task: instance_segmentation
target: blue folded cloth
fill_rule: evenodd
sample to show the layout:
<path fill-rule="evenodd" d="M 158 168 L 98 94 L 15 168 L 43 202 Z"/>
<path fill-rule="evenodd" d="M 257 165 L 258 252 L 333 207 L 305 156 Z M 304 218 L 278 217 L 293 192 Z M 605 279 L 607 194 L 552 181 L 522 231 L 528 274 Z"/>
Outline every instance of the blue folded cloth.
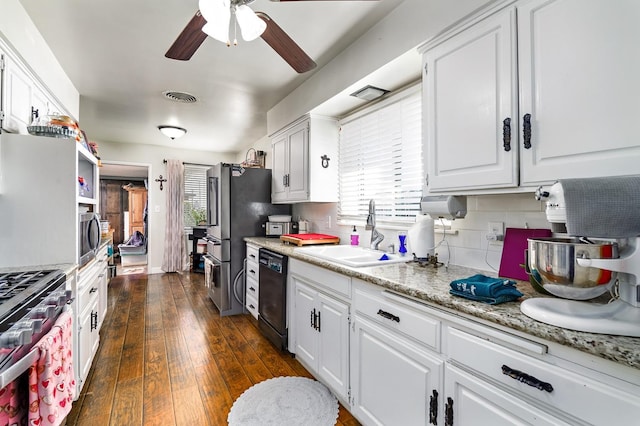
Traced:
<path fill-rule="evenodd" d="M 470 277 L 452 281 L 450 284 L 450 294 L 467 298 L 473 300 L 481 301 L 490 304 L 497 304 L 516 300 L 524 295 L 516 289 L 516 282 L 512 280 L 485 276 L 481 274 L 478 274 Z"/>

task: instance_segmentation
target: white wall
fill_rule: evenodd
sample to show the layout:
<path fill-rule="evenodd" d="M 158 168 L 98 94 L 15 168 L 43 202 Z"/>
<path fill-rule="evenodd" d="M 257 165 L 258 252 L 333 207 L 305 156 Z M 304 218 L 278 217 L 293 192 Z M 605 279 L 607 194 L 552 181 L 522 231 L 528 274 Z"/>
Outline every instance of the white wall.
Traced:
<path fill-rule="evenodd" d="M 488 222 L 503 222 L 505 228 L 538 228 L 551 229 L 546 219 L 542 203 L 535 200 L 532 193 L 521 194 L 487 195 L 466 197 L 468 213 L 465 218 L 453 221 L 451 227 L 458 235 L 445 235 L 447 244 L 442 244 L 436 251 L 440 261 L 487 271 L 498 270 L 500 265 L 503 242 L 487 242 Z M 310 221 L 311 232 L 326 233 L 339 236 L 342 244 L 349 244 L 349 237 L 352 229 L 352 225 L 337 225 L 337 203 L 304 203 L 294 205 L 293 212 L 294 219 L 302 218 Z M 397 250 L 398 244 L 397 232 L 408 228 L 393 228 L 377 227 L 386 236 L 379 247 L 385 250 L 392 242 Z M 371 231 L 365 231 L 366 218 L 364 217 L 356 226 L 359 233 L 361 246 L 369 246 Z M 437 243 L 442 239 L 442 233 L 434 235 Z M 408 252 L 411 253 L 410 240 L 408 244 Z"/>
<path fill-rule="evenodd" d="M 415 48 L 485 5 L 495 0 L 456 0 L 455 5 L 449 0 L 405 0 L 382 20 L 330 62 L 297 88 L 268 112 L 267 121 L 268 134 L 272 134 L 296 119 L 309 112 L 314 108 L 394 59 Z"/>
<path fill-rule="evenodd" d="M 154 181 L 161 175 L 166 178 L 166 168 L 163 163 L 163 159 L 175 159 L 198 164 L 215 164 L 219 162 L 231 162 L 235 160 L 233 154 L 224 154 L 209 152 L 176 149 L 144 144 L 128 144 L 109 142 L 98 142 L 100 156 L 102 161 L 113 162 L 127 162 L 139 164 L 150 164 L 150 169 L 148 199 L 148 231 L 149 235 L 148 260 L 148 273 L 161 273 L 162 261 L 164 250 L 166 215 L 166 189 L 160 192 L 159 183 Z M 179 140 L 176 140 L 176 146 L 179 146 Z"/>
<path fill-rule="evenodd" d="M 60 103 L 76 120 L 80 120 L 79 113 L 79 93 L 60 65 L 47 44 L 18 0 L 2 0 L 0 7 L 0 35 L 23 61 L 52 93 Z M 73 25 L 68 22 L 60 25 Z"/>

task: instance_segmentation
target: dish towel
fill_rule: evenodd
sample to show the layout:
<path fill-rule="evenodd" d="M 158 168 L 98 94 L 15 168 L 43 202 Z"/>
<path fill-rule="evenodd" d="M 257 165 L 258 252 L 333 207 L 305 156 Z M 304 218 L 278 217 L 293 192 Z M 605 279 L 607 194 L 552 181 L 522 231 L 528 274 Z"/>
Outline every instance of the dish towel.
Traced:
<path fill-rule="evenodd" d="M 579 179 L 560 179 L 564 195 L 567 219 L 566 226 L 568 235 L 576 236 L 610 238 L 628 238 L 640 235 L 640 183 L 640 175 Z"/>
<path fill-rule="evenodd" d="M 24 375 L 23 376 L 6 385 L 4 388 L 0 390 L 0 425 L 19 425 L 26 424 L 27 412 L 27 402 L 25 397 L 26 383 L 23 379 Z"/>
<path fill-rule="evenodd" d="M 28 373 L 29 383 L 29 411 L 28 418 L 31 424 L 59 426 L 71 410 L 75 388 L 75 383 L 72 359 L 72 316 L 69 309 L 61 314 L 50 331 L 36 344 L 36 348 L 40 350 L 40 357 L 29 369 Z"/>
<path fill-rule="evenodd" d="M 454 295 L 464 297 L 473 300 L 484 302 L 490 304 L 497 304 L 516 300 L 524 295 L 517 290 L 515 281 L 507 279 L 490 277 L 478 274 L 470 277 L 452 281 L 450 284 L 450 293 Z"/>

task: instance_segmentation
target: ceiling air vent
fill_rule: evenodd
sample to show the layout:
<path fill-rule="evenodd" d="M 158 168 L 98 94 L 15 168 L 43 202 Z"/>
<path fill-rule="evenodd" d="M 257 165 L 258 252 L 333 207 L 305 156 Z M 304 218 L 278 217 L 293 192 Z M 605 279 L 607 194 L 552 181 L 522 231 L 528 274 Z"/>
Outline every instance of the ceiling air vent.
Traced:
<path fill-rule="evenodd" d="M 163 96 L 172 101 L 184 103 L 194 103 L 198 100 L 195 96 L 185 92 L 171 91 L 163 91 Z"/>

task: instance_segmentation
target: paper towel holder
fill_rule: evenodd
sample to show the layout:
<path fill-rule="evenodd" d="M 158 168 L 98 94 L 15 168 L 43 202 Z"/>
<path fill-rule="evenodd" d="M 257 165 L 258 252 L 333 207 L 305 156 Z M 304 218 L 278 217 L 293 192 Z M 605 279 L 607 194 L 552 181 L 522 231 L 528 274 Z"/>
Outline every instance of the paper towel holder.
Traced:
<path fill-rule="evenodd" d="M 424 214 L 428 214 L 433 218 L 442 218 L 451 220 L 465 218 L 467 211 L 467 200 L 466 196 L 439 195 L 435 196 L 423 196 L 420 203 L 421 207 L 421 212 Z"/>

